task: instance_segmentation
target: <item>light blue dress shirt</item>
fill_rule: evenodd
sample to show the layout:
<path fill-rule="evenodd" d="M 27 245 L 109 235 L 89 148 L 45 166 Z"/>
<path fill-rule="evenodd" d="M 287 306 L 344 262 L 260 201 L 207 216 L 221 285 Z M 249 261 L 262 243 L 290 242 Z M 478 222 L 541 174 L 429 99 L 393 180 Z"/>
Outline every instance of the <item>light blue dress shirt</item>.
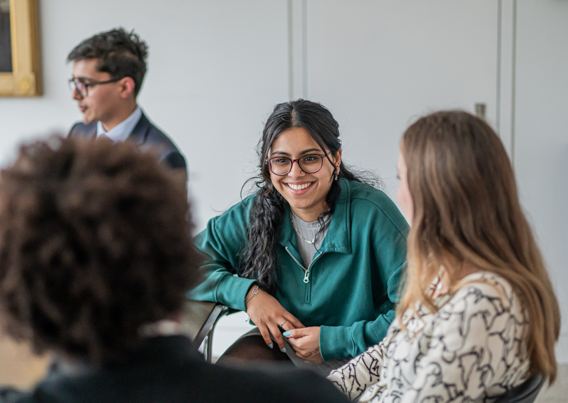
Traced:
<path fill-rule="evenodd" d="M 133 113 L 129 117 L 107 132 L 105 131 L 101 122 L 99 120 L 97 123 L 97 137 L 104 135 L 110 138 L 116 142 L 123 142 L 129 137 L 142 115 L 141 107 L 137 107 Z"/>

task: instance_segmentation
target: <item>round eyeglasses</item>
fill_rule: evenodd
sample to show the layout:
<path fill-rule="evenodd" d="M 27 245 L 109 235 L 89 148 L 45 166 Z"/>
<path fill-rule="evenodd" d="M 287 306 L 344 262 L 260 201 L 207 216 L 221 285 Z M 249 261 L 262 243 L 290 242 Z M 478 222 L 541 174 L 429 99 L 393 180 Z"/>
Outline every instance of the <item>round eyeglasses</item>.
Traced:
<path fill-rule="evenodd" d="M 71 91 L 77 90 L 79 94 L 83 97 L 88 97 L 88 87 L 116 82 L 120 80 L 125 77 L 120 77 L 122 78 L 118 78 L 105 81 L 93 81 L 87 82 L 81 81 L 76 78 L 72 78 L 68 80 L 69 87 Z"/>
<path fill-rule="evenodd" d="M 301 170 L 305 173 L 312 174 L 317 172 L 323 167 L 323 159 L 327 154 L 309 154 L 297 159 L 292 159 L 280 156 L 271 158 L 265 161 L 272 173 L 278 176 L 286 176 L 292 169 L 293 163 L 297 162 Z"/>

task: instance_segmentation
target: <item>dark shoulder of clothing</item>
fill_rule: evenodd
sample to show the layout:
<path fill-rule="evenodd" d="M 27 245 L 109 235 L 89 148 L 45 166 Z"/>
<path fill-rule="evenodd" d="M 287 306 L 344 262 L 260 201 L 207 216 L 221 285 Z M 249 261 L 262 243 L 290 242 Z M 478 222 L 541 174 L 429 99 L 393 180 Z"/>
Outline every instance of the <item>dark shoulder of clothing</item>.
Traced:
<path fill-rule="evenodd" d="M 95 122 L 88 124 L 84 124 L 80 122 L 76 122 L 71 128 L 68 134 L 68 137 L 79 137 L 92 138 L 96 135 L 97 127 L 97 123 Z"/>
<path fill-rule="evenodd" d="M 134 128 L 132 133 L 128 139 L 138 145 L 139 149 L 144 150 L 150 148 L 154 148 L 158 150 L 160 160 L 169 167 L 173 169 L 187 169 L 186 161 L 184 157 L 170 138 L 159 129 L 143 114 Z M 97 130 L 97 123 L 95 122 L 86 125 L 80 122 L 73 125 L 67 137 L 72 137 L 95 138 Z"/>
<path fill-rule="evenodd" d="M 0 403 L 24 403 L 37 401 L 32 399 L 32 394 L 19 390 L 12 388 L 0 388 Z"/>
<path fill-rule="evenodd" d="M 172 402 L 213 403 L 229 402 L 258 403 L 268 401 L 278 403 L 303 402 L 311 402 L 315 401 L 345 403 L 349 401 L 330 382 L 311 371 L 298 370 L 293 367 L 285 367 L 259 366 L 254 370 L 218 366 L 206 363 L 193 348 L 189 339 L 182 336 L 152 338 L 146 346 L 139 350 L 124 362 L 95 370 L 81 371 L 76 374 L 52 375 L 27 393 L 6 389 L 0 393 L 0 403 L 48 402 L 83 403 L 123 402 L 136 403 Z"/>
<path fill-rule="evenodd" d="M 185 169 L 187 168 L 186 161 L 184 157 L 170 138 L 154 125 L 150 123 L 150 126 L 145 141 L 140 147 L 142 149 L 153 147 L 161 150 L 161 155 L 160 160 L 173 169 L 181 168 Z"/>

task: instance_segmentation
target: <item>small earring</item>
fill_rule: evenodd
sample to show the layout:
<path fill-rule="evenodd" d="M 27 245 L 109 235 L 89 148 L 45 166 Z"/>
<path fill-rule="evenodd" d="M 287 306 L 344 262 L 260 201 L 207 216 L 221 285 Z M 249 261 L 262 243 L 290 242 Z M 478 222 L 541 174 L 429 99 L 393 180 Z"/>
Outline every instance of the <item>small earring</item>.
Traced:
<path fill-rule="evenodd" d="M 338 174 L 335 175 L 335 179 L 337 182 L 338 178 Z"/>

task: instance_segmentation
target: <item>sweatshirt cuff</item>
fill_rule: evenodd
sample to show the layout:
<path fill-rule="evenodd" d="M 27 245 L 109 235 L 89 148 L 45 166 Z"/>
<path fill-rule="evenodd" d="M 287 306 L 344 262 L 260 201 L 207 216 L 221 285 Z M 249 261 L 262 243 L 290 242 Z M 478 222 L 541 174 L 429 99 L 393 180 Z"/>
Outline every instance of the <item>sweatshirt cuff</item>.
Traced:
<path fill-rule="evenodd" d="M 351 335 L 351 327 L 341 326 L 322 326 L 320 328 L 320 337 L 319 341 L 320 345 L 320 352 L 323 359 L 325 361 L 336 359 L 342 359 L 352 357 L 352 351 L 354 351 Z"/>
<path fill-rule="evenodd" d="M 245 298 L 250 288 L 256 280 L 254 279 L 249 279 L 227 275 L 218 284 L 216 292 L 216 300 L 221 303 L 231 308 L 243 311 L 245 311 Z"/>

